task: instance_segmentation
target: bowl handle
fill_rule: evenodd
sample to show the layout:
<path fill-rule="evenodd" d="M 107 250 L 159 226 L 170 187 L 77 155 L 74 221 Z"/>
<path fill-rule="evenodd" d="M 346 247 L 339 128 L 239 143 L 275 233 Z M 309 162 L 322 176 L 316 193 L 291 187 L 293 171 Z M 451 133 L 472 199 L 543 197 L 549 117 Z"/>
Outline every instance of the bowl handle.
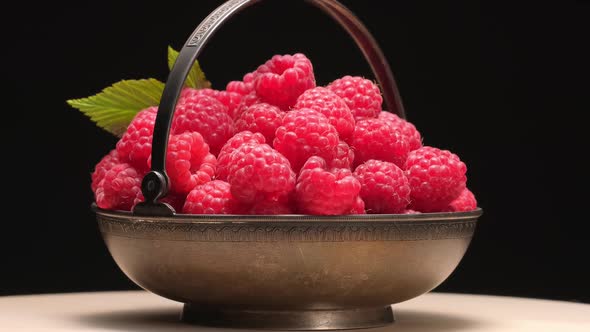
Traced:
<path fill-rule="evenodd" d="M 229 0 L 217 8 L 205 18 L 192 34 L 183 47 L 168 77 L 161 99 L 153 134 L 151 171 L 144 178 L 142 184 L 142 191 L 146 202 L 138 204 L 134 210 L 135 215 L 174 215 L 174 209 L 167 204 L 158 202 L 161 198 L 165 197 L 169 188 L 169 179 L 165 170 L 165 160 L 170 127 L 177 101 L 191 67 L 211 36 L 230 18 L 235 14 L 262 0 Z M 335 0 L 304 0 L 324 11 L 336 21 L 348 32 L 362 52 L 370 65 L 382 90 L 387 109 L 396 112 L 400 117 L 405 118 L 404 107 L 395 81 L 389 65 L 383 53 L 374 38 L 367 29 L 351 11 Z"/>

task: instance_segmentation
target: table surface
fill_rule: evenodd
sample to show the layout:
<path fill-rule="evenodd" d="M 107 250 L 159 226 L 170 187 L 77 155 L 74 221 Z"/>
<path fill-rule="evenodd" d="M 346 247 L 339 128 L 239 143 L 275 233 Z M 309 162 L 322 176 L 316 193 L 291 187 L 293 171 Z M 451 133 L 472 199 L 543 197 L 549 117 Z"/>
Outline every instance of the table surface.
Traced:
<path fill-rule="evenodd" d="M 180 323 L 178 319 L 182 304 L 165 299 L 143 291 L 127 291 L 125 292 L 108 292 L 38 295 L 0 297 L 0 331 L 138 331 L 189 331 L 212 332 L 239 331 L 193 326 Z M 557 331 L 561 332 L 576 331 L 590 332 L 590 304 L 507 297 L 432 293 L 393 306 L 396 323 L 386 327 L 368 329 L 372 332 L 445 331 L 512 331 L 527 332 Z"/>

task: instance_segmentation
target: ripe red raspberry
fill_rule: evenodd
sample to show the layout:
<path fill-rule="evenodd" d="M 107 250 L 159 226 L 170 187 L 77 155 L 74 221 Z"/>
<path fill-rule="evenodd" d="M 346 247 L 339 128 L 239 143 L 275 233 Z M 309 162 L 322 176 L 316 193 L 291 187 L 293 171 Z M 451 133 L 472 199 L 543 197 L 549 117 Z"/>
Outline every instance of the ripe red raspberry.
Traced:
<path fill-rule="evenodd" d="M 296 54 L 294 55 L 276 55 L 258 68 L 256 72 L 258 76 L 255 82 L 255 88 L 257 95 L 261 97 L 262 101 L 277 106 L 283 110 L 287 110 L 294 105 L 298 97 L 306 90 L 315 87 L 315 79 L 312 65 L 309 59 L 303 54 Z"/>
<path fill-rule="evenodd" d="M 351 141 L 351 145 L 355 152 L 355 165 L 359 165 L 368 160 L 373 159 L 392 162 L 401 167 L 403 166 L 409 151 L 409 147 L 407 142 L 402 134 L 394 130 L 390 124 L 383 120 L 379 119 L 368 119 L 357 122 Z"/>
<path fill-rule="evenodd" d="M 173 193 L 184 194 L 188 193 L 196 186 L 211 180 L 215 173 L 216 163 L 216 157 L 209 153 L 209 148 L 200 134 L 196 132 L 191 132 L 178 135 L 171 135 L 169 139 L 166 161 L 166 170 L 170 180 L 170 189 Z M 148 163 L 151 165 L 151 156 Z"/>
<path fill-rule="evenodd" d="M 399 131 L 405 138 L 409 145 L 410 151 L 416 150 L 422 146 L 422 142 L 421 135 L 413 124 L 407 121 L 392 113 L 386 111 L 382 111 L 379 115 L 379 119 L 385 120 L 393 126 L 394 130 Z"/>
<path fill-rule="evenodd" d="M 400 214 L 421 214 L 421 212 L 410 209 L 407 209 L 405 210 Z"/>
<path fill-rule="evenodd" d="M 369 160 L 356 168 L 354 174 L 361 184 L 361 189 L 360 196 L 364 201 L 367 212 L 371 214 L 392 213 L 400 213 L 407 207 L 410 201 L 410 187 L 407 179 L 403 172 L 399 167 L 392 163 L 378 160 Z"/>
<path fill-rule="evenodd" d="M 201 96 L 207 96 L 215 99 L 222 103 L 226 108 L 226 112 L 230 115 L 234 113 L 236 108 L 241 102 L 243 96 L 237 93 L 225 91 L 221 90 L 222 91 L 207 88 L 203 89 L 183 88 L 178 104 L 185 103 L 195 102 L 195 100 Z"/>
<path fill-rule="evenodd" d="M 363 200 L 359 195 L 354 203 L 352 208 L 349 214 L 366 214 L 365 205 L 364 201 Z"/>
<path fill-rule="evenodd" d="M 247 95 L 255 91 L 254 86 L 255 81 L 257 77 L 257 72 L 248 73 L 244 76 L 242 81 L 232 81 L 228 83 L 226 87 L 226 91 L 235 93 L 239 94 L 243 96 Z"/>
<path fill-rule="evenodd" d="M 313 155 L 304 165 L 299 174 L 296 187 L 296 199 L 298 210 L 303 213 L 318 215 L 336 215 L 349 214 L 357 202 L 357 198 L 361 189 L 361 183 L 354 177 L 349 169 L 338 169 L 336 168 L 329 170 L 324 159 Z"/>
<path fill-rule="evenodd" d="M 275 215 L 294 214 L 294 211 L 290 205 L 288 201 L 284 200 L 266 199 L 255 203 L 249 211 L 249 214 L 254 215 Z"/>
<path fill-rule="evenodd" d="M 235 198 L 244 203 L 251 203 L 259 199 L 264 199 L 270 197 L 274 197 L 287 196 L 294 189 L 295 183 L 295 174 L 292 170 L 288 160 L 281 154 L 268 145 L 264 144 L 249 143 L 241 146 L 231 153 L 229 162 L 228 181 L 231 186 L 231 191 Z"/>
<path fill-rule="evenodd" d="M 264 103 L 258 103 L 247 108 L 240 116 L 235 123 L 236 131 L 245 131 L 258 132 L 264 135 L 266 142 L 272 142 L 274 139 L 276 129 L 281 125 L 285 112 L 281 111 L 278 107 Z"/>
<path fill-rule="evenodd" d="M 243 97 L 239 105 L 234 109 L 233 113 L 230 114 L 234 120 L 238 120 L 242 113 L 243 113 L 251 106 L 255 104 L 261 103 L 261 100 L 259 96 L 254 92 Z"/>
<path fill-rule="evenodd" d="M 91 176 L 92 181 L 91 186 L 92 191 L 95 192 L 99 184 L 104 178 L 105 174 L 114 166 L 121 163 L 119 159 L 118 154 L 116 150 L 112 150 L 107 155 L 103 157 L 100 161 L 95 167 L 95 169 Z"/>
<path fill-rule="evenodd" d="M 153 129 L 157 114 L 157 107 L 150 107 L 138 113 L 129 125 L 126 131 L 122 137 L 118 142 L 116 146 L 117 151 L 121 160 L 129 163 L 138 169 L 145 170 L 147 166 L 147 160 L 151 153 Z"/>
<path fill-rule="evenodd" d="M 243 131 L 236 134 L 225 143 L 218 155 L 217 162 L 217 168 L 216 179 L 223 180 L 227 180 L 231 158 L 230 159 L 231 153 L 241 146 L 248 143 L 256 143 L 261 144 L 265 143 L 265 139 L 263 135 L 259 133 L 253 133 L 249 131 Z"/>
<path fill-rule="evenodd" d="M 333 156 L 332 160 L 328 162 L 330 164 L 330 168 L 346 168 L 351 169 L 353 165 L 354 159 L 354 152 L 345 141 L 340 141 Z"/>
<path fill-rule="evenodd" d="M 316 111 L 308 109 L 301 109 L 288 112 L 283 119 L 283 124 L 276 131 L 276 136 L 273 142 L 274 148 L 285 156 L 291 163 L 293 170 L 297 172 L 310 157 L 316 155 L 331 160 L 339 143 L 338 133 L 334 127 L 330 124 L 328 119 L 322 114 Z"/>
<path fill-rule="evenodd" d="M 376 118 L 383 108 L 381 106 L 383 101 L 379 87 L 371 81 L 360 77 L 345 76 L 332 82 L 327 87 L 334 92 L 344 100 L 354 115 L 356 122 L 365 118 Z"/>
<path fill-rule="evenodd" d="M 133 166 L 127 163 L 122 163 L 113 166 L 104 174 L 104 178 L 101 180 L 96 189 L 95 196 L 97 206 L 103 209 L 118 210 L 123 210 L 130 211 L 134 205 L 143 199 L 141 191 L 141 184 L 144 174 L 135 169 Z"/>
<path fill-rule="evenodd" d="M 469 189 L 465 188 L 458 197 L 449 204 L 445 211 L 452 212 L 462 212 L 475 210 L 477 207 L 477 202 L 475 197 L 473 193 Z"/>
<path fill-rule="evenodd" d="M 200 95 L 190 99 L 190 102 L 182 103 L 177 106 L 172 125 L 172 134 L 180 134 L 186 132 L 197 132 L 202 135 L 209 146 L 212 153 L 216 155 L 225 142 L 232 136 L 234 131 L 233 120 L 225 111 L 225 106 L 215 99 L 207 96 Z"/>
<path fill-rule="evenodd" d="M 294 108 L 298 109 L 307 108 L 320 112 L 328 118 L 330 122 L 338 131 L 340 139 L 344 140 L 348 140 L 354 131 L 355 121 L 351 111 L 342 98 L 341 98 L 329 89 L 322 87 L 318 87 L 308 90 L 299 96 L 295 105 Z"/>
<path fill-rule="evenodd" d="M 232 196 L 229 183 L 219 180 L 215 180 L 200 185 L 194 188 L 188 195 L 184 204 L 183 213 L 192 214 L 233 214 L 238 203 Z"/>
<path fill-rule="evenodd" d="M 466 184 L 466 165 L 460 160 L 458 156 L 446 150 L 440 150 L 436 148 L 426 146 L 409 153 L 405 165 L 405 172 L 410 184 L 411 190 L 412 209 L 422 212 L 434 212 L 444 210 L 452 201 L 458 197 L 465 188 Z"/>

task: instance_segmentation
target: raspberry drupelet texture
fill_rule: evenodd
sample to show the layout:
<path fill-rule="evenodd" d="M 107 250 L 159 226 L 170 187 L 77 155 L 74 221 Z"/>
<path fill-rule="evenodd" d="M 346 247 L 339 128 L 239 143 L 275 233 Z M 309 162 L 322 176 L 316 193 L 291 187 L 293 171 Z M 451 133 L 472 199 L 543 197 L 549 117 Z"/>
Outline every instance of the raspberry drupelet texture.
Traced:
<path fill-rule="evenodd" d="M 305 163 L 298 176 L 296 188 L 296 199 L 298 211 L 308 214 L 321 215 L 334 215 L 349 214 L 355 205 L 361 189 L 361 185 L 349 169 L 340 169 L 336 168 L 329 170 L 327 164 L 322 157 L 313 156 Z"/>
<path fill-rule="evenodd" d="M 234 109 L 233 113 L 230 114 L 234 120 L 238 120 L 242 113 L 243 113 L 251 106 L 258 103 L 261 103 L 261 100 L 259 96 L 254 92 L 243 97 L 239 105 Z"/>
<path fill-rule="evenodd" d="M 410 186 L 406 177 L 401 169 L 393 163 L 377 160 L 369 160 L 356 168 L 354 174 L 361 184 L 361 189 L 360 196 L 364 201 L 367 212 L 371 214 L 390 213 L 401 213 L 408 205 L 410 201 Z"/>
<path fill-rule="evenodd" d="M 408 143 L 410 151 L 416 150 L 422 146 L 422 139 L 420 134 L 416 128 L 413 124 L 407 121 L 392 113 L 386 111 L 382 111 L 379 115 L 379 119 L 385 120 L 393 126 L 394 130 L 400 132 Z"/>
<path fill-rule="evenodd" d="M 261 144 L 265 143 L 265 139 L 263 135 L 259 133 L 253 133 L 249 131 L 243 131 L 236 134 L 225 143 L 218 155 L 217 162 L 216 179 L 223 180 L 227 180 L 231 158 L 230 159 L 231 153 L 241 146 L 245 144 L 252 143 L 256 143 Z"/>
<path fill-rule="evenodd" d="M 475 210 L 477 207 L 477 202 L 475 197 L 473 193 L 469 189 L 465 188 L 458 197 L 449 204 L 445 211 L 452 212 L 462 212 Z"/>
<path fill-rule="evenodd" d="M 435 148 L 426 146 L 409 153 L 405 165 L 405 172 L 411 188 L 411 209 L 423 212 L 434 212 L 443 211 L 451 202 L 457 198 L 466 187 L 466 165 L 460 160 L 458 156 L 446 150 L 442 150 Z"/>
<path fill-rule="evenodd" d="M 340 139 L 347 141 L 354 131 L 355 121 L 352 113 L 342 98 L 341 98 L 332 91 L 324 87 L 316 87 L 306 91 L 301 95 L 299 97 L 294 107 L 296 109 L 308 108 L 319 112 L 328 118 L 331 124 L 335 127 L 338 132 Z"/>
<path fill-rule="evenodd" d="M 185 88 L 182 92 L 178 103 L 187 103 L 196 102 L 194 100 L 200 96 L 207 96 L 216 99 L 226 107 L 226 112 L 231 116 L 235 111 L 235 110 L 241 102 L 243 95 L 234 92 L 230 92 L 222 90 L 221 91 L 208 88 L 202 89 Z"/>
<path fill-rule="evenodd" d="M 354 76 L 345 76 L 332 82 L 327 87 L 344 100 L 348 106 L 357 121 L 366 118 L 376 118 L 382 110 L 382 104 L 383 100 L 378 86 L 371 81 L 361 77 Z"/>
<path fill-rule="evenodd" d="M 179 103 L 176 109 L 172 124 L 172 134 L 181 134 L 187 132 L 197 132 L 201 134 L 209 146 L 212 154 L 216 155 L 227 140 L 233 136 L 234 130 L 233 119 L 225 112 L 225 106 L 215 99 L 204 95 L 196 95 L 188 101 L 184 103 Z"/>
<path fill-rule="evenodd" d="M 236 93 L 245 96 L 255 91 L 254 84 L 257 77 L 258 76 L 256 72 L 248 73 L 244 76 L 242 81 L 232 81 L 228 83 L 226 87 L 226 91 Z"/>
<path fill-rule="evenodd" d="M 354 159 L 354 152 L 346 142 L 340 141 L 337 146 L 332 160 L 328 162 L 331 168 L 346 168 L 351 169 L 353 165 Z"/>
<path fill-rule="evenodd" d="M 194 214 L 233 214 L 238 204 L 231 194 L 229 183 L 218 180 L 215 180 L 196 186 L 188 195 L 184 204 L 183 213 Z"/>
<path fill-rule="evenodd" d="M 143 170 L 147 168 L 147 161 L 151 153 L 153 130 L 157 114 L 157 107 L 150 107 L 138 113 L 129 125 L 126 131 L 118 142 L 116 148 L 120 159 L 125 162 L 129 163 L 138 169 Z"/>
<path fill-rule="evenodd" d="M 114 166 L 121 163 L 118 156 L 118 152 L 116 150 L 112 150 L 107 155 L 103 157 L 95 167 L 95 169 L 91 176 L 91 188 L 94 194 L 99 184 L 104 178 L 105 174 Z"/>
<path fill-rule="evenodd" d="M 144 174 L 136 169 L 131 165 L 127 163 L 123 163 L 112 166 L 105 174 L 103 178 L 97 186 L 95 196 L 97 206 L 103 209 L 118 210 L 123 210 L 130 211 L 134 205 L 143 199 L 141 191 L 141 183 Z"/>
<path fill-rule="evenodd" d="M 358 196 L 354 203 L 352 208 L 349 214 L 366 214 L 365 205 L 364 201 L 363 200 L 360 196 Z"/>
<path fill-rule="evenodd" d="M 288 112 L 283 119 L 282 125 L 277 128 L 273 144 L 274 148 L 285 156 L 289 160 L 294 171 L 297 172 L 310 157 L 316 155 L 329 160 L 333 159 L 337 147 L 339 143 L 338 131 L 330 124 L 328 119 L 322 114 L 316 111 L 309 109 L 300 109 Z"/>
<path fill-rule="evenodd" d="M 296 175 L 291 168 L 288 159 L 267 144 L 248 143 L 240 146 L 231 153 L 228 164 L 229 165 L 228 180 L 231 186 L 231 191 L 235 198 L 244 203 L 252 203 L 258 200 L 263 200 L 271 197 L 276 198 L 283 196 L 288 196 L 295 186 Z"/>
<path fill-rule="evenodd" d="M 209 153 L 209 148 L 200 134 L 196 132 L 190 132 L 177 135 L 170 135 L 166 158 L 166 169 L 167 173 L 170 178 L 171 192 L 179 194 L 185 194 L 189 192 L 196 186 L 210 181 L 215 174 L 216 160 L 215 156 Z M 151 157 L 149 161 L 151 165 Z"/>
<path fill-rule="evenodd" d="M 282 124 L 282 120 L 286 112 L 281 111 L 278 107 L 264 103 L 258 103 L 247 108 L 240 116 L 235 123 L 236 131 L 245 131 L 258 132 L 265 136 L 266 142 L 273 142 L 276 129 Z"/>
<path fill-rule="evenodd" d="M 256 71 L 255 87 L 256 93 L 264 102 L 277 106 L 284 110 L 288 110 L 295 104 L 298 97 L 306 90 L 315 87 L 315 79 L 312 65 L 309 59 L 303 54 L 296 54 L 292 55 L 276 55 L 259 67 Z"/>
<path fill-rule="evenodd" d="M 351 141 L 351 145 L 355 152 L 355 165 L 359 165 L 368 160 L 373 159 L 392 162 L 403 168 L 404 163 L 409 152 L 409 147 L 405 138 L 400 132 L 393 130 L 392 126 L 386 121 L 379 119 L 368 119 L 357 122 Z"/>

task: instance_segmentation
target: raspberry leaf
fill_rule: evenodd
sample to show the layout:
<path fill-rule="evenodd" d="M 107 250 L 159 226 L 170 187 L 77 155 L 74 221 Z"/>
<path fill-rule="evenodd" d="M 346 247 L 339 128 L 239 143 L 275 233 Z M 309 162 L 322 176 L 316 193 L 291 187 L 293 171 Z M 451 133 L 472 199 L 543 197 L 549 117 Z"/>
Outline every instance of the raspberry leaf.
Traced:
<path fill-rule="evenodd" d="M 79 110 L 87 116 L 100 127 L 113 134 L 120 137 L 125 131 L 127 127 L 139 111 L 154 105 L 158 105 L 164 88 L 164 83 L 152 78 L 148 79 L 134 80 L 123 80 L 112 85 L 96 95 L 85 98 L 68 100 L 67 103 L 71 106 Z"/>
<path fill-rule="evenodd" d="M 197 89 L 207 88 L 211 88 L 211 83 L 207 80 L 204 73 L 200 67 L 198 61 L 195 61 L 189 73 L 185 83 L 186 86 Z M 179 52 L 168 46 L 168 66 L 170 70 L 171 70 L 177 59 Z"/>

